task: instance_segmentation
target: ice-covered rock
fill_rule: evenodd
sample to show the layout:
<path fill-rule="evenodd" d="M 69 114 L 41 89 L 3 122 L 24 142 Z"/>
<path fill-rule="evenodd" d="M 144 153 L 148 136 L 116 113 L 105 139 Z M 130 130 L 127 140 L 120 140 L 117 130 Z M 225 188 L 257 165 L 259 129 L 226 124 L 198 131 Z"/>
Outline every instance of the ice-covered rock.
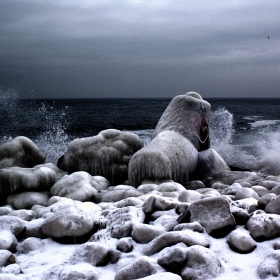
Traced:
<path fill-rule="evenodd" d="M 152 225 L 146 224 L 141 224 L 143 223 L 139 224 L 136 224 L 133 228 L 132 233 L 132 237 L 136 242 L 144 244 L 148 243 L 158 236 L 165 232 L 165 231 L 163 228 Z"/>
<path fill-rule="evenodd" d="M 143 250 L 143 253 L 148 256 L 152 255 L 158 252 L 167 247 L 169 247 L 178 243 L 183 243 L 188 246 L 198 245 L 206 247 L 209 247 L 209 243 L 202 234 L 189 230 L 186 230 L 182 231 L 176 231 L 164 233 L 160 235 L 146 245 L 145 246 Z"/>
<path fill-rule="evenodd" d="M 277 197 L 276 194 L 272 193 L 269 193 L 264 195 L 258 199 L 258 207 L 261 209 L 265 209 L 266 206 L 269 201 L 273 198 Z"/>
<path fill-rule="evenodd" d="M 11 207 L 7 206 L 3 206 L 1 207 L 0 208 L 0 216 L 8 215 L 9 213 L 13 211 L 13 209 Z"/>
<path fill-rule="evenodd" d="M 17 217 L 9 216 L 0 216 L 0 229 L 9 231 L 16 236 L 17 236 L 22 233 L 25 228 L 25 224 L 23 220 Z"/>
<path fill-rule="evenodd" d="M 278 278 L 280 274 L 280 251 L 276 251 L 272 253 L 271 253 L 265 257 L 263 261 L 261 263 L 258 268 L 258 274 L 261 279 L 268 279 L 266 278 L 272 279 Z"/>
<path fill-rule="evenodd" d="M 279 185 L 280 185 L 280 182 L 276 182 L 278 181 L 264 179 L 264 180 L 258 182 L 258 185 L 262 186 L 268 189 L 268 190 L 272 190 L 275 187 Z"/>
<path fill-rule="evenodd" d="M 261 240 L 265 240 L 276 237 L 280 236 L 280 215 L 274 214 L 267 214 L 260 210 L 253 213 L 253 214 L 248 221 L 246 226 L 250 233 L 253 238 L 258 241 Z"/>
<path fill-rule="evenodd" d="M 95 222 L 99 217 L 101 212 L 100 213 L 97 211 L 93 213 L 87 209 L 87 205 L 82 203 L 83 204 L 71 206 L 62 209 L 47 217 L 42 225 L 42 229 L 43 233 L 50 237 L 57 238 L 61 238 L 59 239 L 70 237 L 81 237 L 86 235 L 90 233 L 94 230 Z"/>
<path fill-rule="evenodd" d="M 164 249 L 161 251 L 157 260 L 158 264 L 160 265 L 169 271 L 176 272 L 180 272 L 187 258 L 187 248 L 186 247 L 178 246 L 171 246 L 173 247 L 168 247 Z"/>
<path fill-rule="evenodd" d="M 271 192 L 266 188 L 262 186 L 256 185 L 251 187 L 259 196 L 260 197 L 261 197 Z"/>
<path fill-rule="evenodd" d="M 179 216 L 178 220 L 181 224 L 181 222 L 193 222 L 197 221 L 204 227 L 208 234 L 219 237 L 224 236 L 234 229 L 236 225 L 236 221 L 230 211 L 229 203 L 226 198 L 221 196 L 219 197 L 207 198 L 193 203 Z"/>
<path fill-rule="evenodd" d="M 234 217 L 237 225 L 245 225 L 247 222 L 250 216 L 250 215 L 247 210 L 244 209 L 236 206 L 232 206 L 232 204 L 230 208 L 231 213 Z"/>
<path fill-rule="evenodd" d="M 176 199 L 170 198 L 162 197 L 158 195 L 151 195 L 145 202 L 143 206 L 143 209 L 144 213 L 148 214 L 156 211 L 159 210 L 163 211 L 172 209 L 179 205 L 179 203 Z"/>
<path fill-rule="evenodd" d="M 5 143 L 0 146 L 0 169 L 5 168 L 16 166 L 30 168 L 36 165 L 44 163 L 46 158 L 45 156 L 38 148 L 33 142 L 33 141 L 23 136 L 20 136 L 15 138 L 10 141 Z"/>
<path fill-rule="evenodd" d="M 133 242 L 131 241 L 133 241 L 131 237 L 124 237 L 126 238 L 122 238 L 117 241 L 116 246 L 117 250 L 121 251 L 122 252 L 128 253 L 128 252 L 132 251 L 133 247 Z"/>
<path fill-rule="evenodd" d="M 117 209 L 108 214 L 106 218 L 107 220 L 107 226 L 109 230 L 112 237 L 118 238 L 127 237 L 131 236 L 131 235 L 134 225 L 136 225 L 143 222 L 145 218 L 145 214 L 142 210 L 135 207 L 127 206 L 129 207 L 125 207 L 118 209 Z"/>
<path fill-rule="evenodd" d="M 161 273 L 157 273 L 146 277 L 140 278 L 137 279 L 140 280 L 167 280 L 165 279 L 172 280 L 182 280 L 182 279 L 179 275 L 169 272 L 159 272 Z"/>
<path fill-rule="evenodd" d="M 13 216 L 21 218 L 21 219 L 26 221 L 30 221 L 35 218 L 36 214 L 35 212 L 31 210 L 22 209 L 20 210 L 15 210 L 9 213 L 8 216 Z"/>
<path fill-rule="evenodd" d="M 18 242 L 15 236 L 10 231 L 6 230 L 0 230 L 0 250 L 7 250 L 13 252 L 17 251 L 16 250 L 16 247 L 18 243 Z"/>
<path fill-rule="evenodd" d="M 266 205 L 265 208 L 265 212 L 267 213 L 276 214 L 280 215 L 280 195 L 276 195 L 278 196 L 274 197 L 270 200 L 269 201 Z"/>
<path fill-rule="evenodd" d="M 259 197 L 259 196 L 253 189 L 249 188 L 244 188 L 237 190 L 237 191 L 235 195 L 235 200 L 238 200 L 246 198 L 253 198 L 258 199 Z"/>
<path fill-rule="evenodd" d="M 53 169 L 43 165 L 39 165 L 32 168 L 13 167 L 7 168 L 2 169 L 0 173 L 0 197 L 4 200 L 11 194 L 19 192 L 30 191 L 49 191 L 53 184 L 58 181 L 59 178 L 56 173 Z"/>
<path fill-rule="evenodd" d="M 210 279 L 214 278 L 220 275 L 223 270 L 221 263 L 215 253 L 208 249 L 198 245 L 196 245 L 189 248 L 187 252 L 187 260 L 185 265 L 181 272 L 181 276 L 183 280 L 195 279 L 199 280 Z"/>
<path fill-rule="evenodd" d="M 43 218 L 37 218 L 39 219 L 35 219 L 29 222 L 26 222 L 25 225 L 26 229 L 25 230 L 25 236 L 26 238 L 31 237 L 44 238 L 47 236 L 43 233 L 42 228 L 42 224 L 43 224 L 45 219 Z"/>
<path fill-rule="evenodd" d="M 123 183 L 128 177 L 127 173 L 128 163 L 132 155 L 144 146 L 140 138 L 135 134 L 128 132 L 123 132 L 113 129 L 109 129 L 100 132 L 97 136 L 76 139 L 69 144 L 68 149 L 64 156 L 58 161 L 58 165 L 61 169 L 66 170 L 71 173 L 78 171 L 85 171 L 94 176 L 97 175 L 102 176 L 109 180 L 112 185 Z"/>
<path fill-rule="evenodd" d="M 72 264 L 87 263 L 88 263 L 94 266 L 102 266 L 107 264 L 108 262 L 108 249 L 100 244 L 99 244 L 95 242 L 88 242 L 83 244 L 82 244 L 78 247 L 75 250 L 70 258 L 69 262 Z"/>
<path fill-rule="evenodd" d="M 4 249 L 5 250 L 1 249 L 0 250 L 0 268 L 4 266 L 6 266 L 14 262 L 15 260 L 15 258 L 13 254 L 9 251 Z"/>
<path fill-rule="evenodd" d="M 112 189 L 105 192 L 101 194 L 101 202 L 115 202 L 131 197 L 138 197 L 143 195 L 143 193 L 139 191 L 135 188 L 131 186 L 125 185 L 118 185 Z"/>
<path fill-rule="evenodd" d="M 22 193 L 18 193 L 10 195 L 7 199 L 7 203 L 11 205 L 16 209 L 29 209 L 33 207 L 34 205 L 38 205 L 47 206 L 50 196 L 49 192 L 20 192 Z"/>
<path fill-rule="evenodd" d="M 256 247 L 257 245 L 253 238 L 250 236 L 248 231 L 238 229 L 233 231 L 228 235 L 227 240 L 227 242 L 232 249 L 237 252 L 242 253 L 249 253 L 253 251 Z"/>
<path fill-rule="evenodd" d="M 117 272 L 115 276 L 114 280 L 124 280 L 137 279 L 141 278 L 164 271 L 164 269 L 150 258 L 146 257 L 141 257 L 141 258 L 133 263 L 126 266 L 118 271 Z"/>
<path fill-rule="evenodd" d="M 155 138 L 140 150 L 133 155 L 129 163 L 128 172 L 129 183 L 136 187 L 142 184 L 146 180 L 155 181 L 173 180 L 183 185 L 186 185 L 190 178 L 190 174 L 194 172 L 197 164 L 198 152 L 191 142 L 186 138 L 180 134 L 174 131 L 164 131 L 158 134 L 157 134 Z"/>
<path fill-rule="evenodd" d="M 200 223 L 196 222 L 193 222 L 189 223 L 182 223 L 174 227 L 174 231 L 191 230 L 196 232 L 203 233 L 205 231 L 204 227 L 201 226 Z"/>
<path fill-rule="evenodd" d="M 204 195 L 194 190 L 185 190 L 181 192 L 180 193 L 178 199 L 181 203 L 182 202 L 192 203 L 201 199 L 204 198 Z"/>
<path fill-rule="evenodd" d="M 105 177 L 101 185 L 98 180 L 101 176 L 96 176 L 96 178 L 88 173 L 83 171 L 78 171 L 80 172 L 75 172 L 70 175 L 66 175 L 52 186 L 50 193 L 53 196 L 57 196 L 70 198 L 74 200 L 85 201 L 98 201 L 99 197 L 98 195 L 100 191 L 105 190 L 110 186 L 108 180 L 106 185 L 105 183 L 104 185 Z"/>
<path fill-rule="evenodd" d="M 44 246 L 44 242 L 41 238 L 31 237 L 26 239 L 17 245 L 17 251 L 21 254 L 26 254 L 34 250 L 37 250 L 43 247 Z"/>
<path fill-rule="evenodd" d="M 63 267 L 59 273 L 59 280 L 77 280 L 75 279 L 84 280 L 98 280 L 98 276 L 94 268 L 94 267 L 89 264 L 85 263 L 81 264 L 75 265 L 67 265 Z"/>

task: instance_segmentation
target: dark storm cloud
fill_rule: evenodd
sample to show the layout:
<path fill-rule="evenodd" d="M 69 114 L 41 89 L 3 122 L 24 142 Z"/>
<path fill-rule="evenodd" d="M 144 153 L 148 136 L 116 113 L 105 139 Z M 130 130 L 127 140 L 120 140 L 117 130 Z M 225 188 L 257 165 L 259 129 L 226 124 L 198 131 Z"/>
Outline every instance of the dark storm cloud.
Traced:
<path fill-rule="evenodd" d="M 247 97 L 279 96 L 280 44 L 278 13 L 280 6 L 279 0 L 263 1 L 152 1 L 113 1 L 75 0 L 69 1 L 39 0 L 2 0 L 0 12 L 0 50 L 1 54 L 0 69 L 0 87 L 16 87 L 22 96 L 30 96 L 30 91 L 39 97 L 171 97 L 194 89 L 205 97 L 232 96 Z"/>

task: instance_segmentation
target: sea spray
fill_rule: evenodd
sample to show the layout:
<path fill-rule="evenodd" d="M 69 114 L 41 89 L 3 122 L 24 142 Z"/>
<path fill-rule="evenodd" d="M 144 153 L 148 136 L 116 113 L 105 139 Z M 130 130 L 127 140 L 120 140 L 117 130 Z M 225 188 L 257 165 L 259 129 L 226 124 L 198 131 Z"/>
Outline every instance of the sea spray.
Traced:
<path fill-rule="evenodd" d="M 41 106 L 38 110 L 38 116 L 43 124 L 42 131 L 37 136 L 34 140 L 35 144 L 45 153 L 46 157 L 46 162 L 51 162 L 56 164 L 59 157 L 65 153 L 68 145 L 71 140 L 71 138 L 66 134 L 65 130 L 68 124 L 67 117 L 67 112 L 68 106 L 63 109 L 57 109 L 55 105 L 48 105 L 43 102 Z"/>

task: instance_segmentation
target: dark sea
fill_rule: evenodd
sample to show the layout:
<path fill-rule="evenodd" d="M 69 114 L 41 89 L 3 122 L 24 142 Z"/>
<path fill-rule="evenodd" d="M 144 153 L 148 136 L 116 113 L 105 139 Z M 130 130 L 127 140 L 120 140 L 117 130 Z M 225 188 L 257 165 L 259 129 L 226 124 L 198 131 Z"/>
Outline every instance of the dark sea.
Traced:
<path fill-rule="evenodd" d="M 18 99 L 16 95 L 0 91 L 0 144 L 20 135 L 30 138 L 47 155 L 47 162 L 56 163 L 58 158 L 65 153 L 68 145 L 73 139 L 97 135 L 102 130 L 112 128 L 136 133 L 145 144 L 149 142 L 154 129 L 160 117 L 171 100 L 167 99 L 56 99 L 52 100 L 32 99 Z M 274 175 L 280 175 L 280 99 L 210 99 L 206 99 L 211 105 L 210 137 L 211 145 L 226 161 L 230 165 Z"/>

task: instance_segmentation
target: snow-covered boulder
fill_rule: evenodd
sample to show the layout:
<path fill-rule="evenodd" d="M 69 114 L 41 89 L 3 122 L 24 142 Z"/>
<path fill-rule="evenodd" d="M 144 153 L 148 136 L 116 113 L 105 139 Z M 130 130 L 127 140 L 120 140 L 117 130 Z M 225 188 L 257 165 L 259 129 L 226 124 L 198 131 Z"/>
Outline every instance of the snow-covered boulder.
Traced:
<path fill-rule="evenodd" d="M 54 213 L 48 216 L 45 220 L 42 225 L 42 230 L 44 234 L 50 237 L 55 238 L 61 239 L 63 242 L 63 239 L 71 238 L 82 237 L 92 232 L 94 228 L 96 221 L 99 217 L 101 211 L 93 212 L 91 208 L 86 204 L 81 203 L 80 205 L 69 206 L 61 209 Z"/>
<path fill-rule="evenodd" d="M 0 200 L 6 199 L 10 194 L 27 191 L 49 191 L 52 186 L 60 179 L 62 174 L 57 167 L 53 169 L 53 164 L 49 165 L 38 165 L 31 168 L 14 167 L 6 168 L 2 169 L 0 173 Z"/>
<path fill-rule="evenodd" d="M 0 230 L 0 250 L 7 250 L 13 252 L 17 251 L 16 250 L 16 246 L 18 245 L 18 242 L 15 236 L 10 231 L 6 230 Z"/>
<path fill-rule="evenodd" d="M 220 275 L 223 271 L 222 266 L 220 261 L 214 252 L 208 249 L 198 245 L 196 245 L 189 248 L 187 252 L 187 260 L 185 265 L 181 272 L 181 276 L 183 280 L 196 279 L 205 280 L 214 278 Z"/>
<path fill-rule="evenodd" d="M 0 229 L 9 231 L 16 236 L 17 236 L 22 233 L 25 228 L 25 224 L 23 220 L 17 217 L 9 216 L 1 216 L 0 219 Z"/>
<path fill-rule="evenodd" d="M 268 279 L 266 278 L 273 279 L 271 278 L 275 279 L 279 277 L 280 273 L 280 254 L 279 250 L 276 251 L 267 255 L 261 263 L 258 268 L 258 274 L 261 279 Z"/>
<path fill-rule="evenodd" d="M 30 168 L 36 165 L 44 163 L 46 158 L 45 156 L 38 148 L 33 142 L 33 141 L 23 136 L 19 136 L 10 141 L 5 143 L 0 146 L 0 169 L 10 167 L 16 166 Z"/>
<path fill-rule="evenodd" d="M 159 272 L 163 272 L 164 270 L 163 268 L 151 259 L 147 257 L 141 257 L 141 258 L 133 263 L 126 266 L 118 271 L 117 272 L 115 276 L 114 280 L 122 280 L 137 279 L 145 277 Z"/>
<path fill-rule="evenodd" d="M 94 176 L 97 175 L 102 176 L 108 179 L 112 185 L 123 183 L 128 177 L 127 173 L 128 163 L 132 155 L 144 146 L 140 138 L 135 134 L 128 132 L 123 132 L 113 129 L 109 129 L 100 132 L 97 136 L 76 139 L 69 144 L 68 149 L 64 156 L 58 160 L 58 167 L 71 173 L 78 171 L 85 171 Z"/>
<path fill-rule="evenodd" d="M 225 197 L 219 196 L 221 197 L 206 198 L 202 200 L 193 203 L 179 216 L 178 221 L 181 222 L 192 222 L 196 221 L 200 223 L 204 227 L 208 234 L 219 237 L 224 236 L 234 229 L 236 225 L 236 221 L 230 211 L 230 207 L 229 203 Z"/>
<path fill-rule="evenodd" d="M 88 173 L 83 171 L 78 171 L 80 172 L 75 172 L 70 175 L 67 175 L 53 185 L 49 193 L 53 196 L 57 196 L 70 198 L 74 200 L 85 201 L 98 201 L 99 198 L 98 195 L 100 191 L 105 190 L 109 187 L 109 183 L 104 177 L 100 184 L 99 182 L 100 176 L 92 176 Z M 105 180 L 108 182 L 103 184 Z"/>
<path fill-rule="evenodd" d="M 154 226 L 155 225 L 144 224 L 140 223 L 142 224 L 138 224 L 133 227 L 132 236 L 132 237 L 136 242 L 144 244 L 148 243 L 158 236 L 165 232 L 165 231 L 163 228 Z"/>
<path fill-rule="evenodd" d="M 253 238 L 258 241 L 261 240 L 265 240 L 273 238 L 278 237 L 280 236 L 280 215 L 274 214 L 267 214 L 260 210 L 259 211 L 255 211 L 248 221 L 246 226 L 250 233 Z"/>

